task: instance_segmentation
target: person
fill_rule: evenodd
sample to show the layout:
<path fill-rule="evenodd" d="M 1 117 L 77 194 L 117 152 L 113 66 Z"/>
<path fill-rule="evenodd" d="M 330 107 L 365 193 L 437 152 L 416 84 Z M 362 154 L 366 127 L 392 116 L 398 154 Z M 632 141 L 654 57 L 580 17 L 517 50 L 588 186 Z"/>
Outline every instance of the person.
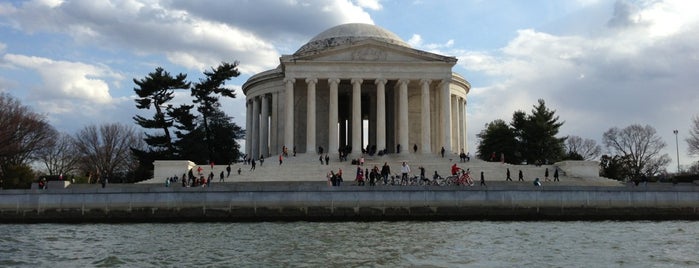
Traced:
<path fill-rule="evenodd" d="M 325 164 L 328 165 L 329 165 L 329 157 L 327 153 L 325 156 Z"/>
<path fill-rule="evenodd" d="M 445 148 L 443 147 L 441 147 L 440 154 L 441 152 L 441 157 L 444 158 L 445 152 Z"/>
<path fill-rule="evenodd" d="M 328 186 L 335 186 L 334 178 L 335 176 L 334 172 L 332 170 L 326 175 L 327 179 L 327 182 Z"/>
<path fill-rule="evenodd" d="M 545 170 L 545 177 L 544 181 L 548 182 L 549 180 L 550 182 L 549 175 L 549 170 L 547 167 Z"/>
<path fill-rule="evenodd" d="M 340 168 L 337 173 L 336 176 L 337 177 L 336 180 L 336 186 L 341 186 L 341 184 L 343 181 L 342 175 L 343 175 L 342 169 Z"/>
<path fill-rule="evenodd" d="M 101 184 L 102 188 L 105 188 L 108 180 L 106 176 L 104 176 L 103 178 L 102 176 Z"/>
<path fill-rule="evenodd" d="M 558 168 L 555 168 L 554 175 L 553 174 L 554 180 L 555 181 L 559 181 L 560 183 L 559 177 L 559 173 Z"/>
<path fill-rule="evenodd" d="M 511 174 L 509 168 L 507 168 L 506 171 L 506 181 L 512 181 L 511 176 Z"/>
<path fill-rule="evenodd" d="M 182 178 L 182 187 L 187 187 L 187 180 L 184 175 Z"/>
<path fill-rule="evenodd" d="M 280 154 L 279 157 L 279 165 L 282 165 L 283 161 L 283 154 Z"/>
<path fill-rule="evenodd" d="M 369 181 L 370 186 L 375 186 L 376 184 L 376 180 L 377 180 L 379 176 L 378 171 L 378 167 L 376 166 L 374 166 L 371 171 L 369 175 L 370 183 Z"/>
<path fill-rule="evenodd" d="M 211 171 L 207 179 L 207 187 L 210 186 L 211 181 L 213 180 L 215 175 L 214 175 L 213 171 Z"/>
<path fill-rule="evenodd" d="M 466 157 L 467 158 L 465 158 L 467 162 L 470 162 L 470 157 L 471 159 L 470 152 L 467 152 Z"/>
<path fill-rule="evenodd" d="M 251 167 L 250 171 L 251 171 L 255 170 L 256 164 L 255 160 L 253 158 L 251 161 Z"/>
<path fill-rule="evenodd" d="M 388 184 L 387 183 L 388 176 L 390 175 L 390 168 L 387 164 L 387 162 L 386 161 L 382 167 L 381 172 L 381 176 L 383 177 L 384 185 Z"/>
<path fill-rule="evenodd" d="M 541 186 L 541 183 L 539 178 L 538 177 L 534 180 L 533 184 L 538 187 Z"/>
<path fill-rule="evenodd" d="M 165 187 L 169 187 L 171 182 L 171 178 L 166 178 L 165 183 Z"/>
<path fill-rule="evenodd" d="M 356 180 L 358 184 L 358 186 L 364 186 L 364 181 L 363 174 L 364 172 L 360 166 L 358 166 L 357 168 L 356 177 L 355 181 Z"/>
<path fill-rule="evenodd" d="M 238 175 L 241 175 L 241 168 L 239 167 L 237 171 Z"/>
<path fill-rule="evenodd" d="M 320 155 L 319 158 L 320 164 L 323 165 L 323 155 Z"/>
<path fill-rule="evenodd" d="M 519 171 L 518 177 L 518 181 L 524 181 L 523 177 L 523 173 L 521 169 Z"/>
<path fill-rule="evenodd" d="M 319 146 L 318 149 L 319 154 L 322 156 L 324 152 L 324 150 L 322 146 Z"/>
<path fill-rule="evenodd" d="M 219 182 L 224 182 L 224 176 L 225 178 L 224 173 L 224 171 L 221 171 L 220 175 L 219 178 L 220 176 Z"/>
<path fill-rule="evenodd" d="M 458 173 L 460 169 L 457 165 L 458 164 L 454 163 L 451 168 L 451 173 L 452 175 L 456 175 Z"/>
<path fill-rule="evenodd" d="M 47 187 L 46 178 L 41 178 L 43 179 L 39 180 L 38 184 L 38 188 L 41 189 L 47 189 Z"/>
<path fill-rule="evenodd" d="M 484 177 L 484 173 L 485 172 L 481 171 L 480 176 L 480 185 L 482 186 L 486 186 L 485 180 Z"/>
<path fill-rule="evenodd" d="M 264 155 L 261 154 L 259 158 L 260 166 L 262 166 L 264 162 Z"/>
<path fill-rule="evenodd" d="M 438 173 L 436 169 L 433 176 L 433 182 L 436 182 L 437 180 L 442 178 Z"/>
<path fill-rule="evenodd" d="M 359 159 L 359 165 L 363 166 L 364 165 L 364 161 L 365 161 L 363 154 Z"/>
<path fill-rule="evenodd" d="M 401 168 L 401 174 L 402 172 L 401 181 L 402 186 L 404 181 L 406 186 L 408 182 L 408 175 L 411 171 L 409 166 L 408 166 L 406 162 L 403 162 Z"/>
<path fill-rule="evenodd" d="M 415 153 L 416 153 L 418 148 L 417 144 L 414 144 L 413 148 L 414 152 Z"/>
<path fill-rule="evenodd" d="M 227 175 L 225 176 L 228 177 L 230 176 L 231 168 L 231 164 L 228 164 L 228 165 L 226 168 Z"/>
<path fill-rule="evenodd" d="M 202 174 L 202 170 L 203 170 L 201 166 L 198 166 L 197 169 L 198 175 L 201 175 Z"/>

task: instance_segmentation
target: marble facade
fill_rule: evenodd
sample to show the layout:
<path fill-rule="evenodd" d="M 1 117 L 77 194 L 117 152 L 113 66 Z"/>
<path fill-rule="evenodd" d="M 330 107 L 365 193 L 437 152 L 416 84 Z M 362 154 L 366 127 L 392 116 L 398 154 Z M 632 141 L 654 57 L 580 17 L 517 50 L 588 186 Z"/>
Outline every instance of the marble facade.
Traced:
<path fill-rule="evenodd" d="M 261 155 L 267 157 L 280 154 L 283 146 L 301 153 L 316 153 L 321 146 L 329 154 L 337 154 L 339 148 L 351 147 L 352 156 L 360 154 L 363 144 L 374 145 L 378 151 L 385 149 L 390 153 L 396 153 L 398 144 L 402 154 L 413 153 L 413 146 L 417 145 L 417 153 L 428 154 L 439 153 L 443 146 L 448 153 L 464 150 L 468 152 L 466 115 L 467 95 L 470 89 L 470 83 L 460 75 L 451 71 L 458 59 L 414 49 L 394 34 L 377 26 L 366 24 L 344 24 L 329 29 L 319 34 L 292 55 L 283 55 L 277 68 L 254 75 L 242 87 L 246 99 L 247 117 L 246 154 L 257 157 Z M 368 132 L 368 140 L 363 140 L 364 132 Z M 368 121 L 368 127 L 364 128 L 362 121 Z"/>

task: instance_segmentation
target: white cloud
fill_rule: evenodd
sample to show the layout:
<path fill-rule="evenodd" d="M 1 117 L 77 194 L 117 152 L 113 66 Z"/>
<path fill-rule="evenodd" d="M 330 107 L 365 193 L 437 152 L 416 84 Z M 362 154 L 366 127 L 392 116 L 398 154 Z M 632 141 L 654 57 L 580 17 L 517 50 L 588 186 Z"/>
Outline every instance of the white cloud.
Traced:
<path fill-rule="evenodd" d="M 109 86 L 105 79 L 122 79 L 121 76 L 113 72 L 106 67 L 87 64 L 79 62 L 58 61 L 50 59 L 38 57 L 13 54 L 4 54 L 3 59 L 6 63 L 18 68 L 23 68 L 30 69 L 37 72 L 42 78 L 42 83 L 31 88 L 33 98 L 49 99 L 53 100 L 58 99 L 65 99 L 86 101 L 101 104 L 106 104 L 112 101 L 109 91 Z M 66 112 L 66 110 L 54 110 L 58 113 Z"/>
<path fill-rule="evenodd" d="M 519 30 L 516 36 L 507 45 L 496 51 L 468 51 L 448 48 L 443 54 L 456 55 L 459 60 L 458 65 L 467 70 L 466 78 L 472 75 L 480 75 L 486 78 L 476 82 L 470 94 L 469 112 L 471 143 L 477 142 L 475 136 L 482 128 L 483 124 L 496 119 L 510 120 L 514 110 L 522 110 L 529 112 L 538 99 L 542 98 L 565 122 L 562 135 L 575 135 L 601 140 L 601 133 L 613 126 L 623 127 L 635 123 L 652 125 L 668 140 L 674 137 L 669 130 L 687 128 L 691 117 L 699 112 L 695 109 L 699 99 L 699 91 L 691 87 L 699 82 L 699 8 L 693 8 L 688 2 L 668 1 L 657 1 L 647 6 L 640 6 L 624 2 L 615 7 L 635 11 L 614 13 L 615 18 L 626 16 L 631 18 L 626 24 L 618 22 L 611 28 L 599 28 L 588 36 L 552 34 L 530 29 Z M 427 47 L 419 35 L 414 35 L 411 44 Z"/>
<path fill-rule="evenodd" d="M 217 65 L 222 61 L 240 61 L 239 70 L 244 74 L 252 74 L 277 66 L 280 54 L 278 46 L 287 51 L 289 38 L 322 31 L 318 27 L 328 28 L 340 23 L 353 22 L 372 22 L 370 16 L 362 8 L 380 8 L 378 2 L 363 2 L 355 4 L 348 0 L 326 1 L 318 0 L 282 2 L 276 1 L 233 2 L 221 1 L 162 1 L 132 0 L 128 1 L 32 1 L 10 6 L 13 10 L 8 17 L 14 22 L 15 27 L 30 32 L 55 32 L 68 34 L 81 44 L 119 50 L 125 50 L 140 54 L 162 54 L 173 63 L 195 70 L 200 70 Z M 312 5 L 314 9 L 305 6 Z"/>
<path fill-rule="evenodd" d="M 356 2 L 359 7 L 366 8 L 373 10 L 380 10 L 383 8 L 381 4 L 380 5 L 379 0 L 356 0 Z"/>

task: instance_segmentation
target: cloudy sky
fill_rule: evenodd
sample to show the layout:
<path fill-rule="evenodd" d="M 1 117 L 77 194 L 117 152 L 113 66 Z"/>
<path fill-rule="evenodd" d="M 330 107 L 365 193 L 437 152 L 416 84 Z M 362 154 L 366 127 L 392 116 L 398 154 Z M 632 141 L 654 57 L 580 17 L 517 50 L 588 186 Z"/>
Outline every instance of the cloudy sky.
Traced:
<path fill-rule="evenodd" d="M 64 1 L 60 0 L 0 1 L 0 91 L 9 93 L 36 111 L 47 115 L 52 125 L 61 131 L 71 133 L 87 125 L 113 121 L 133 124 L 131 117 L 136 114 L 132 78 L 142 78 L 159 66 L 172 73 L 185 73 L 194 81 L 201 77 L 201 71 L 224 61 L 240 61 L 241 76 L 229 82 L 230 87 L 238 89 L 251 75 L 278 66 L 280 55 L 291 54 L 318 33 L 339 24 L 357 22 L 376 24 L 395 33 L 415 48 L 459 58 L 454 70 L 467 78 L 473 87 L 469 95 L 469 135 L 472 151 L 484 124 L 496 119 L 510 120 L 515 109 L 529 112 L 538 99 L 543 99 L 565 122 L 561 134 L 601 140 L 602 133 L 612 127 L 625 127 L 631 124 L 651 124 L 668 144 L 666 151 L 673 159 L 669 171 L 677 170 L 674 129 L 679 130 L 680 163 L 685 166 L 698 159 L 688 156 L 686 142 L 692 117 L 699 114 L 699 1 L 649 0 L 506 1 L 458 0 L 257 0 L 253 1 L 185 0 Z M 225 102 L 225 109 L 239 125 L 245 126 L 244 95 Z"/>

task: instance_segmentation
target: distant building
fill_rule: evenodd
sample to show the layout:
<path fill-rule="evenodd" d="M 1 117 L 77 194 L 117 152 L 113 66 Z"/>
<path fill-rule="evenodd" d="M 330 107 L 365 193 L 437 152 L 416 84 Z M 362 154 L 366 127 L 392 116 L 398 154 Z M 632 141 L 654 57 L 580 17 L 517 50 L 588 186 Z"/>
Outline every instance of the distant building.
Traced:
<path fill-rule="evenodd" d="M 290 154 L 295 147 L 298 153 L 315 153 L 321 146 L 327 153 L 336 154 L 338 149 L 351 147 L 351 154 L 360 154 L 364 143 L 375 149 L 395 153 L 399 144 L 401 154 L 412 153 L 415 144 L 418 148 L 417 153 L 438 153 L 443 146 L 447 152 L 459 152 L 461 148 L 468 151 L 467 144 L 466 104 L 470 85 L 462 76 L 451 71 L 458 59 L 412 48 L 395 34 L 374 25 L 353 23 L 336 26 L 317 35 L 292 55 L 283 55 L 277 68 L 253 75 L 241 88 L 246 96 L 247 119 L 247 132 L 245 153 L 255 157 L 279 154 L 285 145 Z M 368 141 L 363 140 L 365 130 L 368 134 Z M 368 123 L 368 130 L 362 125 L 365 119 Z"/>

